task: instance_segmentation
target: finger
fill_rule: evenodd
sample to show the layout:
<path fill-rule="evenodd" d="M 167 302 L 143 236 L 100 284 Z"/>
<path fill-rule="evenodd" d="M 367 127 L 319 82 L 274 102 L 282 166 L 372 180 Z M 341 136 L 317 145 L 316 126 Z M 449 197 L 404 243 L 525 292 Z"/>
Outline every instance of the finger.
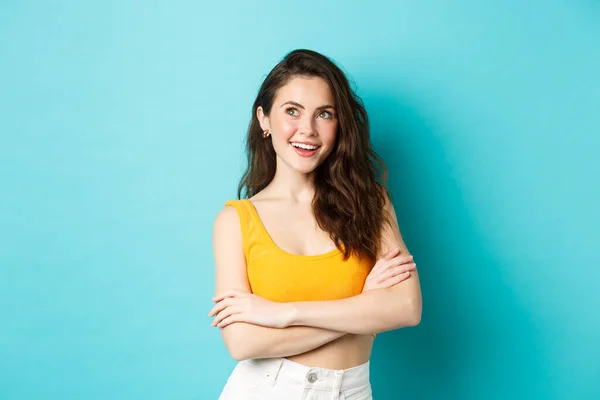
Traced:
<path fill-rule="evenodd" d="M 222 300 L 215 304 L 212 308 L 208 315 L 210 317 L 211 317 L 217 314 L 226 308 L 234 304 L 234 299 L 228 298 L 223 300 Z"/>
<path fill-rule="evenodd" d="M 240 322 L 242 320 L 241 316 L 243 316 L 240 314 L 234 314 L 230 316 L 227 316 L 229 317 L 223 319 L 217 326 L 219 328 L 224 328 L 229 325 L 236 322 Z"/>
<path fill-rule="evenodd" d="M 390 252 L 378 260 L 371 271 L 372 274 L 376 275 L 386 268 L 387 268 L 388 263 L 392 261 L 395 257 L 396 253 Z M 391 257 L 387 257 L 390 256 L 391 254 Z"/>
<path fill-rule="evenodd" d="M 394 271 L 393 275 L 397 275 L 414 270 L 416 268 L 416 264 L 414 263 L 411 263 L 407 264 L 403 264 L 395 268 Z"/>
<path fill-rule="evenodd" d="M 385 262 L 386 268 L 411 263 L 414 261 L 414 257 L 411 255 L 403 255 L 395 257 L 394 258 L 390 260 Z"/>
<path fill-rule="evenodd" d="M 403 263 L 411 261 L 415 258 L 414 257 L 413 255 L 409 255 L 403 254 L 395 257 L 390 261 L 392 261 L 400 263 Z"/>
<path fill-rule="evenodd" d="M 225 309 L 216 315 L 211 324 L 213 327 L 218 325 L 220 322 L 228 317 L 237 313 L 241 310 L 235 307 L 227 307 L 229 308 Z"/>
<path fill-rule="evenodd" d="M 397 256 L 400 251 L 399 247 L 392 249 L 386 253 L 383 257 L 378 260 L 372 269 L 372 271 L 376 271 L 380 269 L 381 265 L 384 261 L 388 261 L 392 259 L 396 256 Z"/>
<path fill-rule="evenodd" d="M 381 288 L 389 288 L 398 284 L 402 282 L 410 277 L 410 271 L 408 271 L 401 274 L 392 277 L 384 281 L 379 284 Z"/>
<path fill-rule="evenodd" d="M 380 260 L 379 264 L 370 272 L 376 278 L 391 268 L 408 263 L 410 263 L 414 260 L 412 255 L 403 255 L 399 256 L 393 258 L 389 260 Z"/>
<path fill-rule="evenodd" d="M 229 290 L 225 292 L 224 292 L 221 294 L 213 297 L 212 300 L 214 302 L 218 302 L 226 298 L 231 297 L 235 297 L 237 296 L 239 292 L 236 290 Z"/>
<path fill-rule="evenodd" d="M 389 260 L 395 257 L 400 252 L 400 248 L 398 247 L 389 251 L 384 257 L 385 260 Z"/>
<path fill-rule="evenodd" d="M 395 266 L 388 269 L 378 276 L 377 279 L 380 283 L 395 276 L 414 270 L 416 267 L 416 263 L 411 263 L 409 264 L 404 264 L 399 266 Z"/>
<path fill-rule="evenodd" d="M 390 266 L 399 265 L 405 263 L 414 261 L 413 260 L 413 256 L 411 255 L 407 255 L 401 254 L 403 255 L 398 255 L 389 259 L 380 259 L 378 262 L 379 266 L 384 269 L 390 267 Z"/>
<path fill-rule="evenodd" d="M 398 255 L 400 251 L 400 250 L 399 246 L 389 251 L 381 258 L 376 262 L 374 270 L 378 266 L 379 266 L 386 261 L 390 261 L 391 260 Z"/>
<path fill-rule="evenodd" d="M 224 299 L 224 298 L 239 297 L 243 297 L 244 295 L 248 295 L 248 293 L 237 290 L 230 290 L 223 293 L 212 298 L 213 303 L 214 302 L 218 302 Z"/>

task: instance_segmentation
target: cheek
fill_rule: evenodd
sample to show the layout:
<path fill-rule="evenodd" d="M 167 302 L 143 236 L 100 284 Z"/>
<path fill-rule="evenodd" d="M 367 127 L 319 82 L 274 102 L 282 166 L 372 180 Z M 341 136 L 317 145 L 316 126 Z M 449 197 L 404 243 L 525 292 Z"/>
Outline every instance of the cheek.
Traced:
<path fill-rule="evenodd" d="M 277 121 L 275 127 L 274 131 L 279 134 L 279 136 L 285 139 L 291 137 L 296 132 L 297 128 L 297 122 L 293 120 L 280 120 L 282 121 Z"/>
<path fill-rule="evenodd" d="M 322 138 L 323 142 L 324 142 L 329 146 L 333 146 L 336 140 L 338 124 L 336 123 L 327 123 L 322 126 L 322 129 L 320 129 L 320 134 Z"/>
<path fill-rule="evenodd" d="M 288 138 L 294 135 L 297 130 L 297 126 L 298 124 L 297 122 L 292 120 L 287 120 L 289 121 L 284 121 L 282 124 L 282 131 Z"/>

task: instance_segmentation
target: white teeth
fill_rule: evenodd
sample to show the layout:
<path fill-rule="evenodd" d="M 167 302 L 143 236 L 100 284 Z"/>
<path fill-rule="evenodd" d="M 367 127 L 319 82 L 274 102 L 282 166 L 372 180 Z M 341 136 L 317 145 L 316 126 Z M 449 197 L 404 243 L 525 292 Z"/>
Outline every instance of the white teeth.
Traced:
<path fill-rule="evenodd" d="M 305 144 L 299 143 L 293 143 L 292 141 L 291 145 L 295 147 L 304 149 L 309 150 L 314 150 L 318 148 L 319 146 Z"/>

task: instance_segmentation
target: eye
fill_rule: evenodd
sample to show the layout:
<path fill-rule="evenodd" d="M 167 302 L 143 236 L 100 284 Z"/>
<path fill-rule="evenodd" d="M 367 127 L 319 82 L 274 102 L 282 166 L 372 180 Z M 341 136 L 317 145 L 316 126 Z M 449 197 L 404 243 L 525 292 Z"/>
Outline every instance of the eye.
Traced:
<path fill-rule="evenodd" d="M 285 111 L 286 113 L 292 116 L 297 116 L 298 114 L 298 110 L 296 108 L 292 107 L 287 107 Z"/>
<path fill-rule="evenodd" d="M 326 119 L 330 119 L 334 117 L 333 116 L 331 112 L 327 111 L 322 111 L 318 116 L 318 117 Z"/>

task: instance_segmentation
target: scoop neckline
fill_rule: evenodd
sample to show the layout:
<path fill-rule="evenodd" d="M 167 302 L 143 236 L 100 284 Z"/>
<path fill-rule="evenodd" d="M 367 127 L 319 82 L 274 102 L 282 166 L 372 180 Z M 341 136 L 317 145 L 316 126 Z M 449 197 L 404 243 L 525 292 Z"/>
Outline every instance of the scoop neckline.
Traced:
<path fill-rule="evenodd" d="M 340 249 L 336 247 L 332 250 L 325 253 L 310 255 L 304 255 L 296 254 L 286 251 L 276 244 L 272 237 L 267 230 L 262 220 L 261 219 L 255 206 L 249 199 L 244 199 L 248 204 L 250 208 L 252 213 L 256 220 L 262 232 L 268 239 L 271 245 L 279 252 L 290 257 L 306 259 L 320 259 L 332 257 L 341 253 Z"/>

